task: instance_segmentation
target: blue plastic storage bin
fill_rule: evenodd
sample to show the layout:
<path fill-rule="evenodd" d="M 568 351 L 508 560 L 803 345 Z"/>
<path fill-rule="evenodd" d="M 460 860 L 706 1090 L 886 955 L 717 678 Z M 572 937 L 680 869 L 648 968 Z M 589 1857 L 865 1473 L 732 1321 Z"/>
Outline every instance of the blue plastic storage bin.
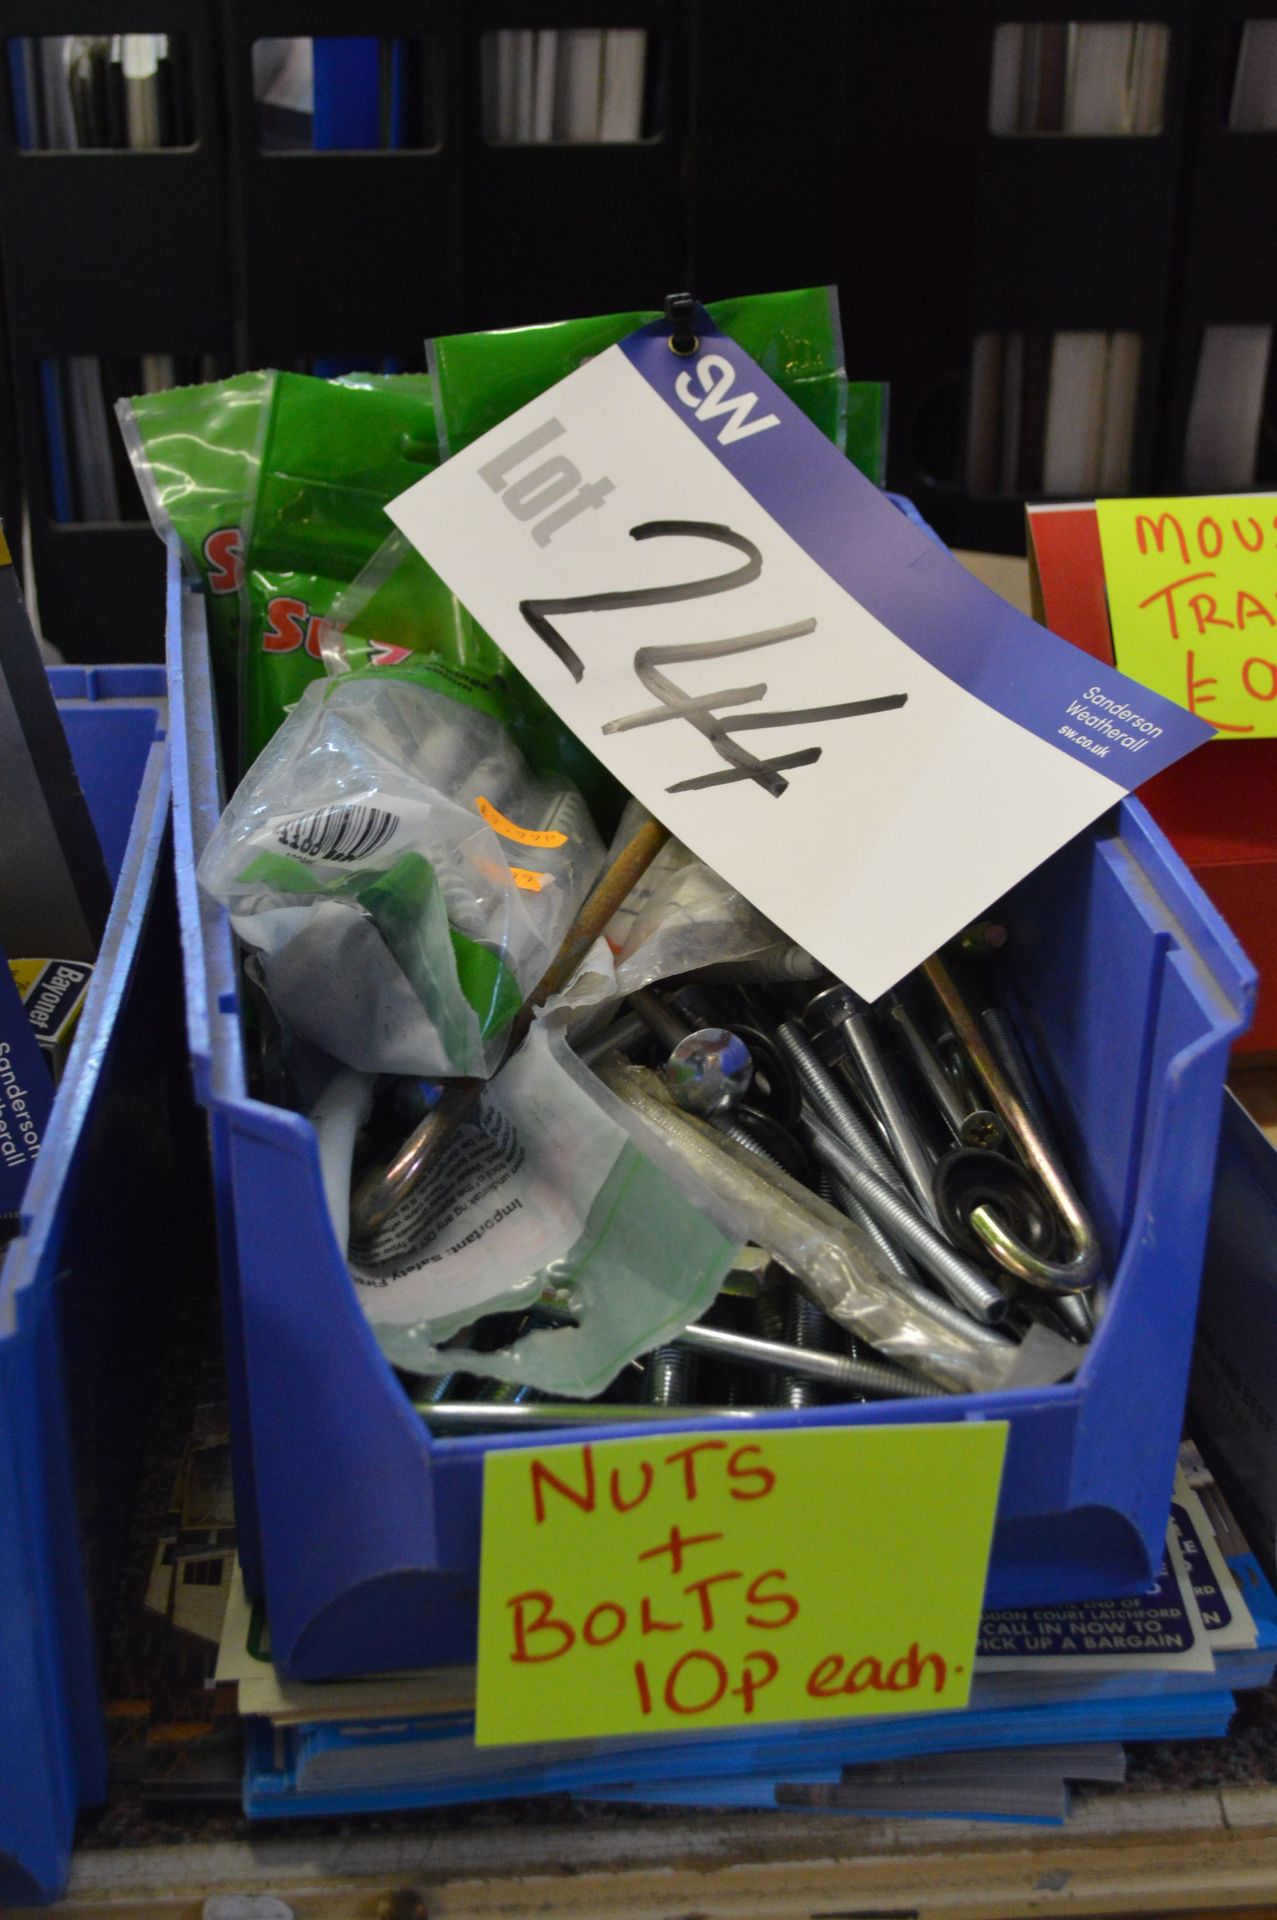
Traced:
<path fill-rule="evenodd" d="M 1198 1337 L 1190 1395 L 1193 1431 L 1232 1504 L 1253 1552 L 1270 1573 L 1277 1571 L 1277 1149 L 1231 1093 L 1225 1103 L 1214 1203 L 1205 1261 Z"/>
<path fill-rule="evenodd" d="M 123 1529 L 125 1489 L 119 1473 L 119 1344 L 138 1338 L 117 1309 L 136 1284 L 140 1246 L 121 1229 L 120 1209 L 130 1190 L 122 1175 L 158 1027 L 150 980 L 167 968 L 170 1002 L 177 991 L 171 958 L 151 954 L 152 899 L 166 872 L 162 856 L 170 812 L 163 668 L 55 668 L 51 677 L 76 766 L 116 891 L 92 981 L 40 1153 L 24 1195 L 21 1234 L 0 1257 L 0 1907 L 56 1897 L 65 1882 L 77 1812 L 106 1793 L 106 1746 L 95 1652 Z"/>
<path fill-rule="evenodd" d="M 1011 1428 L 988 1591 L 992 1607 L 1133 1592 L 1149 1581 L 1162 1549 L 1185 1391 L 1228 1045 L 1249 1019 L 1255 975 L 1237 943 L 1141 805 L 1128 800 L 1015 889 L 996 910 L 1011 930 L 1004 960 L 1020 1025 L 1101 1236 L 1113 1282 L 1110 1310 L 1073 1383 L 965 1398 L 766 1414 L 768 1426 L 1006 1418 Z M 457 1661 L 473 1657 L 482 1463 L 486 1448 L 519 1440 L 432 1439 L 417 1420 L 365 1321 L 324 1208 L 314 1134 L 305 1119 L 248 1097 L 235 956 L 226 914 L 198 892 L 193 869 L 221 808 L 201 601 L 170 580 L 175 832 L 195 1088 L 211 1114 L 236 1448 L 242 1558 L 250 1591 L 265 1598 L 276 1661 L 302 1679 Z"/>

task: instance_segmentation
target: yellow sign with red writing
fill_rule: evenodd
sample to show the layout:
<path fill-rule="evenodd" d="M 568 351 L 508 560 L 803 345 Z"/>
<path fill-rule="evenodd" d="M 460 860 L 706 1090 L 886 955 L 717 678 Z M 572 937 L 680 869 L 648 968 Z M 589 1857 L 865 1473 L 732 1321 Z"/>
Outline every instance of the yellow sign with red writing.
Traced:
<path fill-rule="evenodd" d="M 1219 729 L 1220 739 L 1277 737 L 1277 495 L 1230 495 L 1183 498 L 1098 501 L 1097 511 L 1116 664 L 1126 674 L 1173 699 Z"/>
<path fill-rule="evenodd" d="M 485 1458 L 476 1741 L 484 1745 L 958 1709 L 967 1705 L 1007 1433 L 1006 1422 L 677 1433 L 489 1451 Z"/>

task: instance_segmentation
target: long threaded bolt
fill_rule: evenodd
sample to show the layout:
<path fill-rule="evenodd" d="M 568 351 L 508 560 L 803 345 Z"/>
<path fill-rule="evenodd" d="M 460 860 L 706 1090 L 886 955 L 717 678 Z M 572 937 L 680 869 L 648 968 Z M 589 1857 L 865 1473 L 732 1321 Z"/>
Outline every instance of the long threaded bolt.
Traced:
<path fill-rule="evenodd" d="M 994 1326 L 1006 1317 L 1007 1299 L 998 1287 L 956 1252 L 912 1207 L 906 1199 L 875 1176 L 856 1155 L 816 1119 L 804 1120 L 805 1137 L 820 1158 L 872 1212 L 884 1229 L 897 1239 L 936 1280 L 952 1300 L 985 1326 Z"/>
<path fill-rule="evenodd" d="M 797 1352 L 828 1352 L 830 1324 L 826 1315 L 804 1295 L 793 1288 L 787 1301 L 785 1319 L 786 1343 Z M 821 1389 L 808 1373 L 795 1369 L 792 1365 L 775 1380 L 774 1397 L 776 1404 L 798 1411 L 821 1403 Z"/>
<path fill-rule="evenodd" d="M 710 1118 L 709 1123 L 717 1131 L 771 1167 L 779 1169 L 781 1164 L 757 1142 L 747 1127 L 725 1115 L 715 1115 Z"/>
<path fill-rule="evenodd" d="M 795 1021 L 785 1021 L 776 1031 L 776 1041 L 797 1071 L 806 1099 L 824 1124 L 880 1179 L 892 1187 L 903 1191 L 904 1183 L 897 1169 L 882 1151 L 852 1106 L 849 1098 L 820 1059 L 804 1029 Z"/>
<path fill-rule="evenodd" d="M 657 1406 L 686 1404 L 690 1397 L 694 1371 L 694 1360 L 686 1348 L 671 1344 L 657 1348 L 647 1355 L 644 1367 L 643 1394 L 645 1402 Z"/>
<path fill-rule="evenodd" d="M 435 1376 L 423 1380 L 420 1390 L 414 1398 L 414 1405 L 420 1407 L 424 1405 L 435 1405 L 445 1401 L 461 1376 L 455 1373 Z"/>
<path fill-rule="evenodd" d="M 509 1431 L 539 1430 L 573 1426 L 635 1424 L 659 1421 L 698 1427 L 707 1420 L 724 1420 L 745 1425 L 766 1416 L 768 1410 L 718 1404 L 697 1406 L 585 1401 L 508 1404 L 481 1401 L 435 1404 L 416 1401 L 412 1403 L 428 1428 L 441 1435 Z"/>
<path fill-rule="evenodd" d="M 832 1026 L 842 1039 L 849 1058 L 855 1063 L 890 1139 L 895 1160 L 920 1210 L 929 1219 L 936 1220 L 932 1190 L 933 1160 L 877 1041 L 868 1006 L 848 989 L 836 985 L 817 995 L 807 1008 L 806 1017 Z"/>
<path fill-rule="evenodd" d="M 906 1255 L 896 1247 L 877 1222 L 843 1183 L 823 1167 L 817 1181 L 820 1197 L 841 1210 L 870 1238 L 881 1256 L 884 1250 L 896 1264 L 892 1268 L 895 1290 L 967 1342 L 976 1341 L 993 1347 L 1008 1348 L 1014 1344 L 1002 1333 L 973 1321 L 970 1315 L 930 1288 L 922 1281 Z M 853 1341 L 850 1350 L 855 1354 L 859 1344 Z"/>
<path fill-rule="evenodd" d="M 757 1336 L 767 1340 L 782 1341 L 784 1336 L 784 1290 L 775 1277 L 776 1269 L 772 1268 L 763 1275 L 759 1291 L 752 1301 L 752 1317 Z"/>
<path fill-rule="evenodd" d="M 872 1246 L 882 1266 L 904 1288 L 913 1288 L 921 1284 L 913 1264 L 880 1225 L 873 1215 L 847 1186 L 827 1167 L 820 1170 L 818 1190 L 823 1198 L 843 1212 L 860 1229 Z"/>
<path fill-rule="evenodd" d="M 678 1343 L 692 1351 L 710 1354 L 749 1365 L 791 1373 L 813 1382 L 853 1393 L 866 1393 L 881 1398 L 944 1398 L 942 1389 L 886 1362 L 858 1360 L 846 1355 L 798 1345 L 793 1340 L 778 1342 L 697 1324 L 684 1330 Z M 829 1323 L 821 1313 L 817 1337 L 824 1335 Z"/>
<path fill-rule="evenodd" d="M 478 1395 L 482 1400 L 498 1404 L 522 1404 L 536 1398 L 536 1390 L 528 1385 L 513 1381 L 491 1379 L 487 1382 Z"/>

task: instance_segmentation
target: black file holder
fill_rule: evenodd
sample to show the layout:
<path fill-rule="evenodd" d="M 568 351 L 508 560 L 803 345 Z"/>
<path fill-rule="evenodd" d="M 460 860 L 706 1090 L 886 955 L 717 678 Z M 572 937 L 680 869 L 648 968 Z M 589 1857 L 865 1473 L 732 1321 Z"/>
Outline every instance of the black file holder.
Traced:
<path fill-rule="evenodd" d="M 239 355 L 243 365 L 308 368 L 314 360 L 393 357 L 414 368 L 422 365 L 422 339 L 429 330 L 452 331 L 464 325 L 463 264 L 465 251 L 456 146 L 460 91 L 459 7 L 455 0 L 360 0 L 223 0 L 230 164 L 228 190 L 240 299 Z M 351 34 L 401 36 L 433 41 L 441 144 L 433 149 L 350 151 L 270 151 L 260 145 L 252 78 L 252 43 L 272 36 L 343 36 Z"/>
<path fill-rule="evenodd" d="M 1226 130 L 1226 74 L 1245 0 L 810 0 L 798 23 L 761 0 L 294 0 L 9 1 L 7 34 L 151 28 L 184 36 L 197 139 L 180 152 L 19 153 L 7 86 L 0 126 L 0 218 L 19 432 L 45 628 L 72 658 L 140 657 L 155 647 L 137 614 L 159 600 L 159 551 L 145 526 L 62 525 L 54 520 L 36 365 L 68 354 L 202 353 L 224 368 L 367 359 L 418 367 L 427 335 L 655 305 L 670 286 L 691 285 L 706 299 L 829 279 L 840 289 L 848 374 L 892 384 L 890 477 L 954 544 L 1019 548 L 1023 499 L 973 496 L 963 482 L 965 415 L 973 338 L 980 333 L 1133 330 L 1143 339 L 1132 487 L 1172 487 L 1200 330 L 1209 320 L 1277 315 L 1277 266 L 1258 248 L 1240 263 L 1227 210 L 1249 167 L 1277 186 L 1277 139 Z M 432 43 L 437 141 L 404 151 L 266 151 L 260 143 L 250 67 L 256 38 L 295 34 L 397 36 Z M 992 35 L 1000 21 L 1163 20 L 1172 34 L 1162 132 L 1144 137 L 994 136 L 987 127 Z M 488 32 L 585 26 L 646 28 L 657 75 L 641 140 L 616 144 L 489 144 L 481 126 L 481 46 Z M 1196 111 L 1214 97 L 1213 124 Z"/>
<path fill-rule="evenodd" d="M 1159 440 L 1159 461 L 1170 492 L 1182 490 L 1185 441 L 1203 334 L 1210 325 L 1277 325 L 1277 257 L 1270 240 L 1270 213 L 1277 201 L 1277 131 L 1239 131 L 1229 125 L 1230 105 L 1244 23 L 1273 13 L 1256 0 L 1202 0 L 1195 12 L 1192 58 L 1193 76 L 1185 136 L 1183 215 L 1169 302 L 1172 317 L 1169 378 Z M 1270 423 L 1267 441 L 1261 443 L 1257 484 L 1270 488 L 1277 479 L 1277 448 Z M 1274 362 L 1269 360 L 1268 395 L 1274 393 Z"/>
<path fill-rule="evenodd" d="M 115 524 L 61 523 L 54 518 L 49 456 L 38 374 L 40 361 L 75 355 L 208 355 L 226 369 L 232 358 L 231 313 L 222 188 L 220 53 L 211 6 L 194 0 L 8 0 L 3 21 L 6 36 L 129 31 L 167 33 L 182 39 L 195 133 L 194 144 L 178 149 L 63 151 L 20 151 L 10 88 L 0 84 L 0 218 L 18 428 L 43 631 L 72 662 L 159 659 L 163 642 L 163 551 L 137 502 L 138 521 Z"/>
<path fill-rule="evenodd" d="M 463 9 L 464 114 L 462 140 L 465 203 L 467 327 L 496 327 L 638 308 L 658 308 L 667 287 L 687 282 L 689 217 L 686 166 L 690 82 L 691 10 L 667 0 L 482 0 Z M 480 95 L 481 36 L 508 28 L 577 28 L 644 28 L 648 35 L 653 128 L 649 138 L 617 143 L 489 144 L 483 137 Z"/>
<path fill-rule="evenodd" d="M 688 31 L 683 10 L 663 0 L 444 0 L 372 0 L 356 9 L 348 0 L 226 0 L 233 209 L 243 295 L 243 352 L 249 364 L 293 364 L 313 356 L 388 355 L 418 366 L 426 336 L 474 328 L 529 323 L 654 303 L 686 270 L 686 218 L 682 172 Z M 269 152 L 259 145 L 251 75 L 251 43 L 265 35 L 372 35 L 430 40 L 438 91 L 438 145 L 414 150 Z M 489 145 L 482 134 L 481 51 L 482 35 L 502 28 L 646 27 L 659 54 L 662 90 L 659 131 L 655 138 L 623 143 Z"/>
<path fill-rule="evenodd" d="M 888 378 L 892 387 L 891 483 L 911 496 L 946 539 L 961 546 L 1023 551 L 1023 496 L 976 498 L 962 481 L 971 343 L 979 333 L 1130 329 L 1143 339 L 1133 450 L 1132 491 L 1160 484 L 1155 445 L 1176 220 L 1192 0 L 995 0 L 980 6 L 920 0 L 906 8 L 866 8 L 854 23 L 848 65 L 846 182 L 839 265 L 849 365 Z M 1164 21 L 1171 35 L 1161 133 L 1141 136 L 994 135 L 987 126 L 993 34 L 999 22 Z"/>

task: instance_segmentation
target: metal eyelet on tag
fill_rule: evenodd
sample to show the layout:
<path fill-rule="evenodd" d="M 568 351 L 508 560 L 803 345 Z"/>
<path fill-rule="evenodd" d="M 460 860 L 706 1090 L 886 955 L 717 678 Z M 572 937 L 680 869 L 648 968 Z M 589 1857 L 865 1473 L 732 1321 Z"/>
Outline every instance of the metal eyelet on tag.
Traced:
<path fill-rule="evenodd" d="M 664 302 L 665 315 L 671 331 L 668 343 L 671 351 L 680 357 L 691 357 L 699 351 L 700 339 L 690 330 L 697 303 L 692 295 L 686 292 L 667 295 Z"/>

